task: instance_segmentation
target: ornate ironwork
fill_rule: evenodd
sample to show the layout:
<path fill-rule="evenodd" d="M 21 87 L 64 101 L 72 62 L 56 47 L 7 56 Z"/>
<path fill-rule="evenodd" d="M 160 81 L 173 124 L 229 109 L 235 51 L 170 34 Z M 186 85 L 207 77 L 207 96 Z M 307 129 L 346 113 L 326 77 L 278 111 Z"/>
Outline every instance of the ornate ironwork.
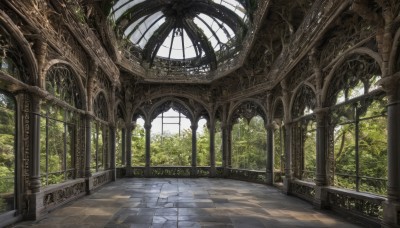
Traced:
<path fill-rule="evenodd" d="M 191 167 L 151 167 L 151 177 L 190 177 L 191 175 Z"/>
<path fill-rule="evenodd" d="M 108 121 L 108 103 L 104 94 L 104 93 L 100 92 L 94 100 L 93 105 L 93 111 L 96 116 L 97 117 L 105 121 Z"/>
<path fill-rule="evenodd" d="M 266 113 L 264 113 L 263 109 L 257 104 L 253 102 L 249 101 L 245 101 L 247 102 L 243 102 L 239 107 L 237 107 L 232 116 L 232 121 L 236 121 L 238 118 L 242 117 L 246 119 L 248 123 L 250 122 L 252 118 L 256 116 L 261 116 L 259 117 L 263 118 L 264 122 L 266 122 Z"/>
<path fill-rule="evenodd" d="M 243 170 L 241 169 L 229 169 L 229 173 L 228 176 L 229 178 L 242 180 L 259 183 L 266 183 L 266 173 L 262 171 Z"/>
<path fill-rule="evenodd" d="M 316 106 L 316 97 L 314 92 L 310 87 L 306 85 L 302 85 L 300 89 L 298 91 L 296 95 L 293 103 L 292 112 L 292 119 L 303 116 L 308 113 L 304 112 L 307 111 L 314 110 Z"/>
<path fill-rule="evenodd" d="M 345 190 L 329 189 L 328 192 L 328 197 L 329 205 L 334 209 L 340 209 L 341 211 L 345 210 L 345 211 L 355 215 L 365 217 L 365 218 L 380 221 L 383 217 L 383 208 L 382 204 L 385 200 L 384 198 L 370 195 L 370 197 L 358 194 L 355 194 Z"/>
<path fill-rule="evenodd" d="M 86 186 L 85 182 L 81 182 L 77 183 L 72 184 L 74 185 L 64 186 L 60 186 L 60 187 L 48 192 L 45 192 L 43 199 L 43 206 L 46 208 L 52 208 L 65 202 L 70 201 L 76 198 L 77 197 L 82 196 L 87 193 L 86 192 Z"/>
<path fill-rule="evenodd" d="M 58 64 L 51 67 L 47 73 L 46 80 L 46 90 L 61 100 L 66 102 L 72 106 L 81 109 L 82 107 L 82 98 L 81 91 L 79 91 L 79 84 L 76 82 L 77 78 L 67 66 L 60 64 Z"/>
<path fill-rule="evenodd" d="M 26 78 L 25 65 L 23 59 L 23 55 L 8 32 L 0 25 L 0 70 L 16 78 L 27 82 L 28 78 Z"/>
<path fill-rule="evenodd" d="M 314 186 L 308 183 L 295 181 L 297 182 L 291 182 L 290 185 L 291 193 L 310 202 L 313 202 L 315 195 L 315 190 Z"/>

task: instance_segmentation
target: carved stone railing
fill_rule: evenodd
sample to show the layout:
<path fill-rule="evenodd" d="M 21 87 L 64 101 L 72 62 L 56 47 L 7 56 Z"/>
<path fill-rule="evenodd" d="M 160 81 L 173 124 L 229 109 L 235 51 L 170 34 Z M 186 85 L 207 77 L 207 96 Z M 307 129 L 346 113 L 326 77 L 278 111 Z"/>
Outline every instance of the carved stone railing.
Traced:
<path fill-rule="evenodd" d="M 224 168 L 222 167 L 216 167 L 216 177 L 222 178 L 223 176 L 224 178 Z"/>
<path fill-rule="evenodd" d="M 73 200 L 82 196 L 86 195 L 86 186 L 85 179 L 82 178 L 55 185 L 51 185 L 43 189 L 43 212 L 51 210 Z"/>
<path fill-rule="evenodd" d="M 145 177 L 145 169 L 147 168 L 143 167 L 134 167 L 132 168 L 133 176 L 134 177 Z"/>
<path fill-rule="evenodd" d="M 266 172 L 264 171 L 247 170 L 241 169 L 228 169 L 228 178 L 241 180 L 258 183 L 262 183 L 265 184 L 266 182 Z"/>
<path fill-rule="evenodd" d="M 210 167 L 197 167 L 197 173 L 196 177 L 209 177 L 210 175 Z"/>
<path fill-rule="evenodd" d="M 281 178 L 285 175 L 284 174 L 283 172 L 274 172 L 274 183 L 276 183 L 283 182 L 283 178 Z"/>
<path fill-rule="evenodd" d="M 387 199 L 380 196 L 366 193 L 362 193 L 344 189 L 330 187 L 327 188 L 328 202 L 331 209 L 336 211 L 340 213 L 346 214 L 346 216 L 351 215 L 361 220 L 366 224 L 368 224 L 371 226 L 380 226 L 380 222 L 383 216 L 383 207 L 382 203 Z"/>
<path fill-rule="evenodd" d="M 181 167 L 175 166 L 177 167 L 151 167 L 150 170 L 150 176 L 153 177 L 191 177 L 191 171 L 192 167 Z"/>
<path fill-rule="evenodd" d="M 112 181 L 112 177 L 113 173 L 111 170 L 105 170 L 107 171 L 103 171 L 93 174 L 93 176 L 89 178 L 89 189 L 90 191 L 95 189 L 103 185 Z"/>
<path fill-rule="evenodd" d="M 290 182 L 290 193 L 298 197 L 310 202 L 313 202 L 315 197 L 315 184 L 310 182 L 307 182 L 299 180 L 294 180 Z"/>

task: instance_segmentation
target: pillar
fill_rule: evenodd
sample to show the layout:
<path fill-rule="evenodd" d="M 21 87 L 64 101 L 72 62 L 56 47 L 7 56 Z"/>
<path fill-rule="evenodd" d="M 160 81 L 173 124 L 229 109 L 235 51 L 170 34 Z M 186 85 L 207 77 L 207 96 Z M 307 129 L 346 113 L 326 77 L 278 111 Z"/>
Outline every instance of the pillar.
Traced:
<path fill-rule="evenodd" d="M 292 142 L 291 144 L 292 132 L 292 126 L 293 124 L 289 122 L 285 122 L 285 149 L 285 171 L 284 186 L 283 190 L 287 195 L 290 191 L 290 182 L 292 178 L 292 155 L 291 150 Z"/>
<path fill-rule="evenodd" d="M 328 205 L 328 201 L 327 192 L 324 190 L 327 185 L 327 136 L 326 137 L 327 131 L 327 113 L 328 109 L 324 108 L 318 108 L 314 111 L 316 118 L 316 122 L 317 126 L 316 133 L 316 176 L 315 183 L 316 185 L 315 190 L 314 207 L 318 209 L 323 209 Z"/>
<path fill-rule="evenodd" d="M 40 192 L 41 183 L 40 180 L 40 98 L 35 95 L 31 95 L 32 99 L 31 98 L 32 111 L 30 114 L 31 123 L 30 128 L 31 135 L 30 148 L 31 152 L 30 175 L 30 186 L 32 193 L 36 193 Z"/>
<path fill-rule="evenodd" d="M 131 177 L 133 176 L 132 163 L 132 132 L 134 128 L 134 124 L 130 123 L 129 123 L 127 124 L 126 125 L 126 147 L 126 177 Z"/>
<path fill-rule="evenodd" d="M 192 134 L 192 151 L 191 168 L 191 176 L 195 177 L 196 175 L 197 177 L 197 130 L 198 126 L 197 123 L 193 123 L 191 126 Z"/>
<path fill-rule="evenodd" d="M 274 126 L 273 124 L 269 124 L 265 126 L 267 131 L 267 161 L 266 168 L 266 183 L 269 185 L 273 185 L 274 181 L 274 140 L 273 142 L 274 136 Z"/>
<path fill-rule="evenodd" d="M 145 131 L 146 136 L 145 141 L 145 150 L 146 148 L 145 155 L 145 163 L 146 161 L 145 168 L 145 176 L 148 177 L 151 175 L 150 164 L 151 157 L 150 156 L 150 152 L 151 134 L 151 127 L 152 127 L 151 123 L 145 123 Z"/>
<path fill-rule="evenodd" d="M 400 74 L 398 73 L 397 77 L 388 77 L 381 80 L 383 86 L 387 93 L 388 99 L 387 113 L 388 129 L 388 144 L 387 152 L 388 158 L 388 172 L 387 193 L 388 199 L 383 205 L 383 227 L 400 227 L 400 139 L 400 99 L 399 88 Z"/>
<path fill-rule="evenodd" d="M 111 152 L 110 163 L 110 168 L 112 171 L 112 181 L 115 181 L 116 179 L 116 143 L 116 127 L 114 126 L 110 126 L 110 134 Z"/>
<path fill-rule="evenodd" d="M 215 177 L 216 173 L 215 155 L 215 126 L 214 121 L 209 120 L 209 124 L 208 124 L 210 143 L 209 147 L 210 151 L 210 177 Z"/>

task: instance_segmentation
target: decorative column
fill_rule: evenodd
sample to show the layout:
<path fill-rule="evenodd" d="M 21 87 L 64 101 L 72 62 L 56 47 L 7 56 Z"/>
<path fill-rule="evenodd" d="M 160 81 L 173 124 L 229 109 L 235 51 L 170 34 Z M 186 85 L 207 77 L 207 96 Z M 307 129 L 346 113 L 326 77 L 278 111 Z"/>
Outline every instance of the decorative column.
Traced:
<path fill-rule="evenodd" d="M 126 128 L 122 128 L 121 133 L 122 134 L 121 137 L 122 144 L 121 151 L 121 162 L 123 166 L 126 165 Z"/>
<path fill-rule="evenodd" d="M 197 177 L 197 130 L 198 126 L 197 123 L 192 123 L 191 127 L 192 133 L 192 151 L 191 168 L 191 176 L 195 177 L 196 175 Z"/>
<path fill-rule="evenodd" d="M 285 153 L 285 170 L 284 187 L 284 191 L 287 195 L 289 193 L 290 189 L 290 182 L 292 178 L 292 155 L 291 151 L 292 141 L 292 125 L 294 125 L 290 122 L 285 122 L 285 148 L 284 147 Z"/>
<path fill-rule="evenodd" d="M 400 77 L 400 71 L 396 75 L 382 79 L 381 82 L 387 94 L 388 100 L 387 112 L 388 134 L 387 152 L 388 170 L 387 195 L 388 199 L 383 205 L 383 227 L 400 227 L 400 139 L 400 91 L 399 87 Z"/>
<path fill-rule="evenodd" d="M 85 158 L 86 156 L 85 163 L 85 177 L 88 178 L 92 176 L 91 169 L 91 129 L 91 124 L 92 118 L 90 114 L 91 113 L 86 113 L 85 119 L 86 131 L 86 145 Z"/>
<path fill-rule="evenodd" d="M 226 159 L 227 159 L 226 163 L 228 168 L 232 168 L 232 126 L 231 124 L 227 124 L 226 130 L 226 134 L 227 140 L 226 139 L 227 147 L 227 155 Z"/>
<path fill-rule="evenodd" d="M 227 130 L 227 126 L 225 122 L 221 122 L 221 126 L 222 142 L 222 164 L 224 171 L 224 176 L 227 176 L 228 174 L 228 158 L 227 160 L 228 155 L 227 140 L 228 142 Z"/>
<path fill-rule="evenodd" d="M 111 140 L 110 141 L 111 145 L 110 150 L 111 148 L 110 166 L 111 171 L 112 169 L 112 181 L 115 181 L 116 179 L 116 143 L 116 129 L 115 125 L 111 125 L 113 126 L 110 126 L 110 136 Z"/>
<path fill-rule="evenodd" d="M 133 176 L 132 163 L 132 132 L 134 128 L 135 125 L 132 123 L 127 123 L 126 126 L 126 165 L 126 177 L 131 177 Z"/>
<path fill-rule="evenodd" d="M 274 124 L 269 124 L 265 126 L 265 127 L 267 131 L 267 151 L 266 178 L 266 183 L 269 185 L 273 185 L 274 181 L 274 139 L 274 128 L 275 130 Z"/>
<path fill-rule="evenodd" d="M 216 173 L 215 154 L 215 125 L 213 120 L 209 120 L 207 127 L 208 127 L 210 136 L 209 134 L 210 143 L 209 147 L 210 153 L 210 177 L 215 177 Z"/>
<path fill-rule="evenodd" d="M 40 192 L 41 183 L 40 178 L 40 99 L 38 96 L 31 94 L 31 103 L 32 107 L 30 115 L 31 122 L 30 129 L 31 135 L 30 148 L 31 152 L 30 175 L 30 188 L 32 193 L 36 193 Z"/>
<path fill-rule="evenodd" d="M 151 127 L 152 127 L 151 123 L 147 123 L 146 121 L 144 128 L 145 126 L 146 136 L 145 141 L 146 139 L 145 146 L 146 151 L 145 156 L 145 163 L 146 161 L 145 168 L 145 176 L 148 177 L 151 175 L 150 164 L 151 160 L 150 153 L 151 133 Z"/>
<path fill-rule="evenodd" d="M 327 127 L 327 116 L 328 108 L 318 108 L 314 110 L 317 124 L 316 135 L 316 176 L 315 183 L 316 185 L 315 190 L 314 207 L 318 209 L 324 209 L 328 204 L 328 198 L 326 190 L 325 192 L 325 187 L 327 184 L 327 141 L 326 131 Z"/>

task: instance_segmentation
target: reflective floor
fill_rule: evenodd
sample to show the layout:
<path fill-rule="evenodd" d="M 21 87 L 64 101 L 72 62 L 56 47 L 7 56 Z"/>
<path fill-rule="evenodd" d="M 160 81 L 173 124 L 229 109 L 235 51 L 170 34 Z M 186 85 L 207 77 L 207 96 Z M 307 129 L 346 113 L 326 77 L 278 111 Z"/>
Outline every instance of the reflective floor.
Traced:
<path fill-rule="evenodd" d="M 297 198 L 282 194 L 278 189 L 259 184 L 223 179 L 174 179 L 170 178 L 160 179 L 146 179 L 126 178 L 107 185 L 98 191 L 77 201 L 70 203 L 63 207 L 54 211 L 40 221 L 32 222 L 23 222 L 14 227 L 132 227 L 136 228 L 143 227 L 234 227 L 242 228 L 263 227 L 338 227 L 342 228 L 349 227 L 359 227 L 326 211 L 313 210 L 312 205 Z"/>

